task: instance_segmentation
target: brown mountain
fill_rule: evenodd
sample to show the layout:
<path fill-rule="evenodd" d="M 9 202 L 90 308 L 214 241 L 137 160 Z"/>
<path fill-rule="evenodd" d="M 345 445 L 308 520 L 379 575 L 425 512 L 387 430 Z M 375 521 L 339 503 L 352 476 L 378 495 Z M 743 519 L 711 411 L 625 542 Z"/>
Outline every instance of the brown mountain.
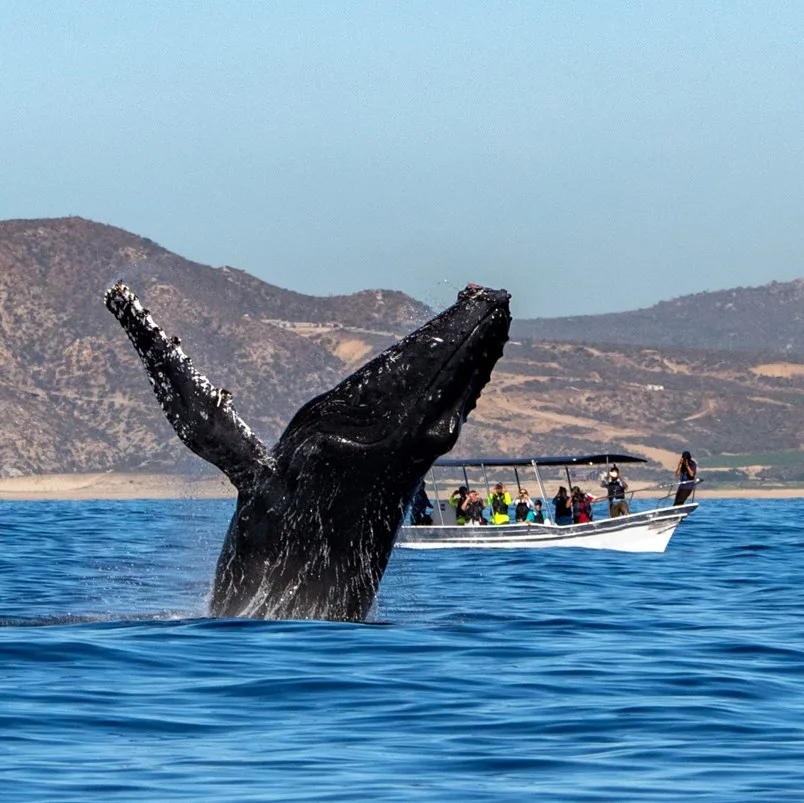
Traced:
<path fill-rule="evenodd" d="M 773 282 L 765 286 L 699 293 L 661 302 L 650 308 L 619 313 L 546 319 L 520 320 L 514 323 L 514 336 L 524 339 L 599 344 L 629 344 L 667 349 L 677 348 L 717 350 L 804 356 L 804 278 L 789 282 Z"/>
<path fill-rule="evenodd" d="M 119 277 L 131 285 L 161 324 L 182 338 L 183 348 L 211 381 L 232 391 L 239 414 L 269 443 L 303 402 L 348 374 L 353 367 L 433 314 L 426 306 L 398 292 L 374 290 L 347 296 L 315 297 L 284 290 L 229 267 L 215 269 L 185 260 L 147 240 L 119 229 L 76 218 L 52 220 L 0 221 L 0 476 L 56 472 L 119 470 L 198 472 L 208 468 L 178 441 L 159 409 L 138 359 L 115 319 L 103 308 L 103 291 Z M 733 466 L 753 465 L 752 473 L 776 479 L 804 480 L 804 358 L 780 340 L 770 322 L 790 316 L 792 292 L 779 293 L 772 286 L 703 296 L 730 298 L 744 310 L 744 293 L 763 296 L 764 325 L 756 313 L 752 351 L 767 353 L 764 357 L 740 352 L 730 337 L 708 330 L 707 339 L 730 344 L 724 351 L 684 349 L 678 346 L 605 345 L 585 318 L 583 334 L 595 346 L 556 341 L 555 330 L 546 341 L 531 339 L 535 322 L 515 322 L 515 334 L 456 449 L 456 454 L 547 454 L 609 449 L 638 451 L 670 467 L 680 450 L 690 447 L 715 480 L 714 466 L 722 466 L 724 478 Z M 717 315 L 697 296 L 697 314 L 708 321 Z"/>
<path fill-rule="evenodd" d="M 0 443 L 0 475 L 96 470 L 196 470 L 201 463 L 178 442 L 155 401 L 140 363 L 119 325 L 103 306 L 103 291 L 119 277 L 128 282 L 171 333 L 180 334 L 186 351 L 202 372 L 234 393 L 236 406 L 252 427 L 268 441 L 274 440 L 294 411 L 305 401 L 346 375 L 352 361 L 389 343 L 431 315 L 429 309 L 397 291 L 366 291 L 351 296 L 311 297 L 278 288 L 231 268 L 216 269 L 185 260 L 149 241 L 116 228 L 77 218 L 0 222 L 0 412 L 4 423 Z"/>
<path fill-rule="evenodd" d="M 471 436 L 477 449 L 513 453 L 560 454 L 607 450 L 637 452 L 671 468 L 683 449 L 691 449 L 709 469 L 707 479 L 737 480 L 747 476 L 804 482 L 804 358 L 766 358 L 740 353 L 615 346 L 521 341 L 510 343 L 478 410 Z M 737 474 L 733 467 L 751 467 Z"/>

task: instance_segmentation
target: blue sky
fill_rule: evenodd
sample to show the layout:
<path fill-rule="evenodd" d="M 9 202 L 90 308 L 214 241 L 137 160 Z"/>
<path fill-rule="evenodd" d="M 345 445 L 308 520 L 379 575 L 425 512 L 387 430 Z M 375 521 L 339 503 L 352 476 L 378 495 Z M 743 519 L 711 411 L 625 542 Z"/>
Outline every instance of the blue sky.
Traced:
<path fill-rule="evenodd" d="M 804 4 L 796 2 L 403 2 L 50 2 L 0 3 L 0 219 L 81 216 L 122 227 L 206 265 L 233 265 L 282 287 L 323 295 L 374 287 L 399 289 L 437 307 L 469 281 L 510 289 L 516 317 L 595 313 L 640 308 L 678 295 L 804 277 Z"/>

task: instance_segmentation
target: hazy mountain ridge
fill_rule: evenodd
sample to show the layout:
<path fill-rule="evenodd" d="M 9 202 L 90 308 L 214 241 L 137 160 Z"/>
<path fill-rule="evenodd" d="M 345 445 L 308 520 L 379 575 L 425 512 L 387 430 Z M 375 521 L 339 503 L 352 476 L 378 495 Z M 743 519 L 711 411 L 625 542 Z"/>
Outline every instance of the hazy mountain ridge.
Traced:
<path fill-rule="evenodd" d="M 432 314 L 426 306 L 396 291 L 369 290 L 347 296 L 313 297 L 281 289 L 231 267 L 217 269 L 182 259 L 148 240 L 110 226 L 75 218 L 0 222 L 0 413 L 4 422 L 0 437 L 0 475 L 109 470 L 200 471 L 208 467 L 181 444 L 163 417 L 140 363 L 124 332 L 102 304 L 104 290 L 120 277 L 130 284 L 169 334 L 178 334 L 199 371 L 232 392 L 239 413 L 269 443 L 276 437 L 298 407 Z M 804 359 L 786 348 L 783 356 L 762 358 L 731 348 L 721 352 L 649 345 L 600 345 L 589 317 L 582 331 L 595 346 L 556 342 L 555 331 L 545 343 L 516 338 L 535 322 L 514 322 L 514 337 L 456 447 L 456 454 L 544 454 L 616 449 L 637 451 L 669 465 L 682 448 L 690 448 L 711 466 L 721 454 L 801 450 L 804 433 Z M 666 303 L 684 314 L 695 312 L 713 326 L 726 297 L 741 311 L 747 304 L 755 310 L 753 351 L 772 353 L 779 345 L 773 321 L 790 314 L 802 282 L 793 283 L 689 297 Z M 778 479 L 804 479 L 804 465 L 794 464 L 763 472 Z M 707 298 L 715 304 L 711 313 L 703 311 Z"/>
<path fill-rule="evenodd" d="M 615 344 L 650 345 L 663 348 L 705 349 L 804 356 L 804 278 L 788 282 L 773 282 L 764 286 L 699 293 L 661 302 L 650 308 L 618 313 L 516 321 L 512 331 L 514 336 L 523 339 Z"/>

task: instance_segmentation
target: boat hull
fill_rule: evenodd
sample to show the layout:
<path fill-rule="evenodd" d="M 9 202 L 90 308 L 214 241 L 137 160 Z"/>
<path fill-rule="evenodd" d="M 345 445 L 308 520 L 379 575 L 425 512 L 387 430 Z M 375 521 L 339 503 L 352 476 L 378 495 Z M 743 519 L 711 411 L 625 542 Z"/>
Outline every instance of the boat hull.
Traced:
<path fill-rule="evenodd" d="M 476 548 L 523 548 L 576 547 L 633 552 L 664 552 L 678 524 L 698 507 L 697 502 L 679 506 L 658 508 L 628 515 L 580 524 L 561 526 L 550 523 L 541 524 L 523 523 L 479 526 L 465 525 L 402 526 L 396 543 L 398 547 L 413 549 Z"/>

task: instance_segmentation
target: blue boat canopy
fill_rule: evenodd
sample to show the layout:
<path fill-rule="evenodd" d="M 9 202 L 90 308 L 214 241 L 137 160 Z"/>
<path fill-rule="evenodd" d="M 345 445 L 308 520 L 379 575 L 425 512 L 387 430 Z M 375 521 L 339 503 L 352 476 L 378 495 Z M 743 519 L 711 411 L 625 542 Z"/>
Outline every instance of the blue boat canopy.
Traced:
<path fill-rule="evenodd" d="M 435 461 L 434 466 L 477 468 L 482 467 L 525 467 L 534 465 L 559 467 L 565 466 L 622 464 L 631 463 L 647 463 L 646 459 L 632 455 L 622 454 L 607 454 L 560 456 L 542 456 L 511 458 L 440 458 Z"/>

